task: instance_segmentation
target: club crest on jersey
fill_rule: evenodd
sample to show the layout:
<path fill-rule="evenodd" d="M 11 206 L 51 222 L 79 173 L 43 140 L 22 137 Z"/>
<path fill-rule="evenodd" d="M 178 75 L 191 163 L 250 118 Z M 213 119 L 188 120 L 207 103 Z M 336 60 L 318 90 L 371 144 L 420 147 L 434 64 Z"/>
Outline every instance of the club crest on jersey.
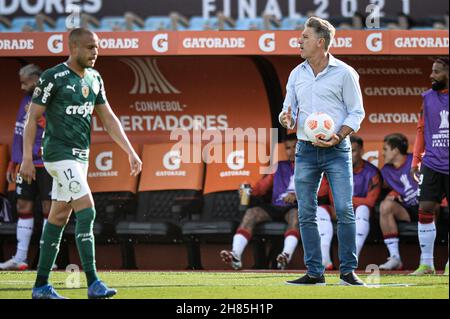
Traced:
<path fill-rule="evenodd" d="M 75 194 L 80 192 L 81 190 L 81 184 L 77 181 L 72 181 L 71 183 L 70 181 L 69 188 L 70 192 L 75 193 Z"/>
<path fill-rule="evenodd" d="M 33 98 L 35 98 L 39 96 L 42 92 L 42 90 L 38 87 L 37 86 L 34 90 L 33 94 Z"/>
<path fill-rule="evenodd" d="M 89 94 L 89 87 L 85 85 L 83 86 L 82 87 L 82 95 L 85 97 L 83 98 L 87 98 Z"/>

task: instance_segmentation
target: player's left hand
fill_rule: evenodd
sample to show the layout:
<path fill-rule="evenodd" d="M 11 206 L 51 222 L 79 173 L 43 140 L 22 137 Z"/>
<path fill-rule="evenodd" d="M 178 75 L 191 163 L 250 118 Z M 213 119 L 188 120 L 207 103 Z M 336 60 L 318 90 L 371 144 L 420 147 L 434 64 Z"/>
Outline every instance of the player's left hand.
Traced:
<path fill-rule="evenodd" d="M 138 155 L 134 152 L 130 154 L 129 155 L 129 160 L 131 172 L 130 175 L 132 176 L 136 176 L 141 172 L 142 168 L 142 162 Z"/>
<path fill-rule="evenodd" d="M 323 140 L 319 138 L 317 141 L 312 143 L 314 147 L 320 147 L 327 148 L 331 147 L 340 143 L 340 139 L 338 135 L 334 134 L 328 141 Z"/>

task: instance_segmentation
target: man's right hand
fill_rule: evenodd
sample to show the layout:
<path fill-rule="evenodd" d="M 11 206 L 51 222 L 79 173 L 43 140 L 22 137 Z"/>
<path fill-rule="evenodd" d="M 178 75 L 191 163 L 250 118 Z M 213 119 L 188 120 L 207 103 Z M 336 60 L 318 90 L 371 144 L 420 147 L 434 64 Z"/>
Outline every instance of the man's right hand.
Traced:
<path fill-rule="evenodd" d="M 31 184 L 33 180 L 37 179 L 36 178 L 36 172 L 35 167 L 32 160 L 24 160 L 21 165 L 19 173 L 23 180 L 29 184 Z"/>
<path fill-rule="evenodd" d="M 419 167 L 416 166 L 411 168 L 410 173 L 416 182 L 419 183 L 420 179 L 420 172 Z"/>
<path fill-rule="evenodd" d="M 291 106 L 289 106 L 287 111 L 283 112 L 281 116 L 281 123 L 283 127 L 288 128 L 291 126 L 292 122 L 292 113 Z"/>

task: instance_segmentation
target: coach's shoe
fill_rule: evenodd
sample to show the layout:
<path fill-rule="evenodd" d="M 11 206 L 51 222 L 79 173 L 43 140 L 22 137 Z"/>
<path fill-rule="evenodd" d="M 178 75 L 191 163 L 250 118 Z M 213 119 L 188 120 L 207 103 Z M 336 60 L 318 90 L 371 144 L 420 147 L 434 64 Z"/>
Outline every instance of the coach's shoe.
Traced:
<path fill-rule="evenodd" d="M 443 275 L 448 276 L 449 276 L 449 262 L 447 262 L 444 273 L 443 274 Z"/>
<path fill-rule="evenodd" d="M 412 273 L 410 275 L 418 276 L 427 275 L 433 275 L 435 274 L 435 270 L 434 266 L 424 265 L 425 264 L 421 265 Z"/>
<path fill-rule="evenodd" d="M 326 284 L 324 274 L 319 277 L 312 277 L 307 274 L 304 275 L 304 276 L 292 281 L 286 281 L 286 284 L 292 285 L 307 286 L 317 285 L 318 286 L 325 286 Z"/>
<path fill-rule="evenodd" d="M 379 269 L 382 270 L 401 270 L 403 269 L 403 265 L 401 260 L 399 258 L 395 257 L 389 257 L 386 263 L 383 264 L 379 266 Z"/>
<path fill-rule="evenodd" d="M 55 290 L 51 285 L 48 284 L 43 286 L 35 288 L 32 289 L 32 299 L 68 299 L 58 294 Z"/>
<path fill-rule="evenodd" d="M 224 262 L 231 265 L 233 269 L 238 270 L 242 268 L 242 264 L 241 260 L 231 251 L 223 250 L 220 253 L 222 260 Z"/>
<path fill-rule="evenodd" d="M 340 276 L 340 280 L 339 285 L 348 286 L 366 286 L 366 284 L 353 272 L 351 272 L 347 274 L 341 274 Z"/>
<path fill-rule="evenodd" d="M 108 288 L 102 281 L 98 280 L 97 280 L 91 284 L 88 288 L 88 298 L 91 299 L 104 299 L 109 298 L 117 294 L 117 290 Z"/>
<path fill-rule="evenodd" d="M 9 260 L 3 263 L 0 263 L 0 270 L 16 270 L 23 271 L 28 269 L 28 264 L 24 262 L 17 262 L 14 258 L 14 257 Z"/>
<path fill-rule="evenodd" d="M 290 260 L 289 258 L 290 256 L 286 252 L 282 252 L 282 253 L 278 255 L 276 260 L 277 262 L 277 268 L 281 270 L 284 270 L 287 266 L 288 265 Z"/>

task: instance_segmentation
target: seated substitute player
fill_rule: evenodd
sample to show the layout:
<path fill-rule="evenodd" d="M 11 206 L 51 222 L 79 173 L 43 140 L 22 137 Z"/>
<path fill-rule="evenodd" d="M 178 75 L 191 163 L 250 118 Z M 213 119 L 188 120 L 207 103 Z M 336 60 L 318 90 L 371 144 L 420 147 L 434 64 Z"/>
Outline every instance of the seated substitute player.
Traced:
<path fill-rule="evenodd" d="M 296 134 L 288 134 L 284 142 L 288 160 L 279 162 L 276 173 L 264 176 L 252 189 L 252 199 L 251 203 L 252 207 L 247 210 L 244 215 L 242 221 L 233 238 L 232 250 L 222 250 L 219 254 L 225 263 L 231 264 L 232 268 L 237 270 L 242 268 L 241 256 L 252 236 L 252 232 L 257 224 L 269 221 L 286 221 L 288 224 L 285 234 L 284 246 L 283 251 L 277 256 L 277 264 L 278 268 L 283 269 L 287 266 L 291 259 L 299 240 L 298 218 L 297 201 L 295 193 L 293 178 L 294 178 L 294 170 L 295 150 L 297 139 Z M 271 204 L 266 203 L 263 199 L 256 197 L 265 195 L 272 189 L 272 199 Z"/>
<path fill-rule="evenodd" d="M 353 134 L 350 138 L 352 149 L 353 177 L 353 204 L 355 213 L 356 225 L 356 240 L 357 256 L 359 257 L 362 248 L 370 230 L 370 213 L 373 209 L 381 191 L 381 177 L 378 168 L 362 158 L 363 152 L 363 139 Z M 330 256 L 331 241 L 333 236 L 333 230 L 332 219 L 335 219 L 334 207 L 325 205 L 318 208 L 317 213 L 319 232 L 321 237 L 321 244 L 323 264 L 327 270 L 332 270 L 333 266 Z M 325 196 L 328 190 L 325 186 L 321 186 L 321 190 Z M 329 195 L 332 201 L 331 192 Z"/>
<path fill-rule="evenodd" d="M 417 128 L 417 132 L 414 149 L 414 158 L 411 169 L 412 176 L 420 181 L 418 234 L 421 251 L 420 265 L 413 275 L 435 274 L 434 259 L 434 244 L 436 237 L 435 213 L 436 207 L 442 200 L 443 195 L 449 198 L 449 110 L 448 99 L 449 77 L 449 57 L 440 57 L 434 61 L 430 78 L 432 82 L 432 88 L 423 93 L 423 101 L 420 119 Z M 448 275 L 449 265 L 448 260 L 445 269 L 445 274 Z"/>
<path fill-rule="evenodd" d="M 384 188 L 390 189 L 391 191 L 380 204 L 380 225 L 383 235 L 385 243 L 389 251 L 389 257 L 386 263 L 379 266 L 380 270 L 399 270 L 403 268 L 399 248 L 399 236 L 398 232 L 397 221 L 406 221 L 404 222 L 418 221 L 418 184 L 410 174 L 410 170 L 413 157 L 408 151 L 408 140 L 403 134 L 395 133 L 385 137 L 383 148 L 384 165 L 381 171 L 384 182 Z"/>
<path fill-rule="evenodd" d="M 21 88 L 26 94 L 22 100 L 16 118 L 12 148 L 12 158 L 7 171 L 7 179 L 8 183 L 12 183 L 16 180 L 16 187 L 15 191 L 17 200 L 16 207 L 18 215 L 17 228 L 17 247 L 14 257 L 0 264 L 0 270 L 24 270 L 28 269 L 27 257 L 34 226 L 34 217 L 33 208 L 35 199 L 39 196 L 41 200 L 44 227 L 47 220 L 51 203 L 51 197 L 52 179 L 45 169 L 42 161 L 41 150 L 42 137 L 45 126 L 45 117 L 39 118 L 36 137 L 33 146 L 33 162 L 36 168 L 36 179 L 30 184 L 24 182 L 20 176 L 16 176 L 17 166 L 22 163 L 23 135 L 23 131 L 26 120 L 28 108 L 31 101 L 32 95 L 40 76 L 42 72 L 38 66 L 33 64 L 28 64 L 20 69 L 19 73 Z"/>
<path fill-rule="evenodd" d="M 96 34 L 84 28 L 76 28 L 69 33 L 69 45 L 70 55 L 67 61 L 45 71 L 42 75 L 34 92 L 24 133 L 24 154 L 20 172 L 23 179 L 30 184 L 35 177 L 35 168 L 32 161 L 32 146 L 36 133 L 37 121 L 45 111 L 47 121 L 43 144 L 43 158 L 45 167 L 53 178 L 52 201 L 49 218 L 41 238 L 41 249 L 36 280 L 32 293 L 32 299 L 63 299 L 48 282 L 50 272 L 57 255 L 63 231 L 73 210 L 76 215 L 75 238 L 83 269 L 87 278 L 89 298 L 107 298 L 116 294 L 116 290 L 108 288 L 103 282 L 98 279 L 95 263 L 95 250 L 93 230 L 95 215 L 95 208 L 92 195 L 87 180 L 88 161 L 92 112 L 95 110 L 112 139 L 128 154 L 132 175 L 137 175 L 141 170 L 142 163 L 126 136 L 122 127 L 107 101 L 104 85 L 101 76 L 93 67 L 98 55 L 99 41 Z"/>

